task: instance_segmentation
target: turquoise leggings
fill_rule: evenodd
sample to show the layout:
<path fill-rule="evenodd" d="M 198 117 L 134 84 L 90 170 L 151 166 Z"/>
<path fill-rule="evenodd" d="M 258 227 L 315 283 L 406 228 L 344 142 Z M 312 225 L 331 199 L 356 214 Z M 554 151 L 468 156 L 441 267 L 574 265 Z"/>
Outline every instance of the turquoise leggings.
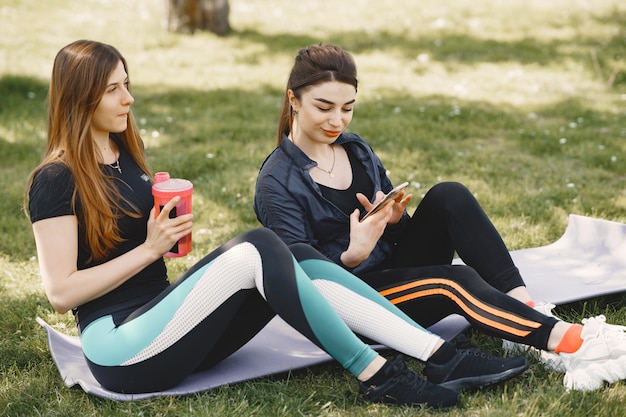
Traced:
<path fill-rule="evenodd" d="M 427 332 L 362 281 L 327 260 L 308 246 L 300 245 L 289 248 L 269 229 L 256 229 L 231 240 L 205 257 L 157 297 L 131 314 L 117 326 L 109 313 L 89 323 L 81 333 L 81 342 L 86 359 L 95 378 L 107 389 L 128 393 L 152 392 L 170 388 L 195 371 L 208 368 L 236 351 L 262 329 L 276 314 L 335 359 L 355 376 L 362 372 L 377 355 L 355 332 L 392 347 L 407 351 L 414 356 L 425 359 L 439 339 Z M 371 326 L 372 321 L 385 321 L 390 319 L 399 326 L 394 330 L 379 323 Z M 396 331 L 407 332 L 413 336 L 397 335 Z"/>

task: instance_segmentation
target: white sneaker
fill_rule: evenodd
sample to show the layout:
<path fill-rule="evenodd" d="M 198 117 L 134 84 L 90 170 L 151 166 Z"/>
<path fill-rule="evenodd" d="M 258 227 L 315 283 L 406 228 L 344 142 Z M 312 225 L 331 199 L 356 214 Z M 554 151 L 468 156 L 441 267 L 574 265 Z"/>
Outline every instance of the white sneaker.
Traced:
<path fill-rule="evenodd" d="M 584 326 L 581 335 L 583 343 L 579 350 L 571 354 L 563 353 L 559 354 L 566 371 L 564 378 L 564 384 L 567 390 L 572 389 L 586 391 L 599 389 L 606 382 L 611 383 L 626 378 L 626 326 L 606 324 L 605 316 L 601 315 L 583 320 Z"/>
<path fill-rule="evenodd" d="M 529 353 L 544 365 L 544 367 L 557 372 L 566 372 L 566 370 L 559 355 L 553 352 L 541 350 L 534 347 L 503 339 L 502 348 L 513 355 L 517 355 Z M 537 304 L 534 309 L 547 316 L 555 317 L 551 310 L 556 306 L 552 303 L 544 302 L 546 303 Z"/>

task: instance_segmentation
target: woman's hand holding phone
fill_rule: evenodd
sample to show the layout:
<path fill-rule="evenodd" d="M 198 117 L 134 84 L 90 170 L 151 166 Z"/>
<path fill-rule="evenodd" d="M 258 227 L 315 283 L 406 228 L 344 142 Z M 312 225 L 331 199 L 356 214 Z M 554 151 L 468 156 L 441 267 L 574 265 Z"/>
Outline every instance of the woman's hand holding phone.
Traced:
<path fill-rule="evenodd" d="M 344 265 L 348 267 L 353 268 L 357 266 L 367 258 L 384 232 L 387 224 L 392 223 L 397 223 L 401 217 L 407 204 L 411 199 L 411 195 L 404 197 L 404 190 L 408 185 L 408 183 L 403 183 L 385 195 L 381 192 L 378 193 L 378 203 L 372 205 L 367 197 L 361 193 L 357 193 L 357 198 L 366 209 L 370 211 L 360 219 L 358 208 L 350 215 L 350 241 L 347 249 L 341 255 L 341 260 Z M 378 212 L 380 216 L 372 216 Z M 367 217 L 367 222 L 363 222 Z"/>
<path fill-rule="evenodd" d="M 370 216 L 374 214 L 387 204 L 395 200 L 400 194 L 409 184 L 408 182 L 404 182 L 390 191 L 390 192 L 385 195 L 383 199 L 376 204 L 360 219 L 361 222 Z M 405 202 L 408 203 L 408 200 Z"/>

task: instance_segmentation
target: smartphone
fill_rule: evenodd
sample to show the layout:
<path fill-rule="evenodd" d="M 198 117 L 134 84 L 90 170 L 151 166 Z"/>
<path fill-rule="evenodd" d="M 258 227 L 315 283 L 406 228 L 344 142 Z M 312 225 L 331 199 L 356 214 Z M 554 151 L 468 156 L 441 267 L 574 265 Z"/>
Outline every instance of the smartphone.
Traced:
<path fill-rule="evenodd" d="M 404 182 L 391 190 L 390 192 L 386 194 L 384 198 L 378 203 L 368 212 L 360 219 L 360 223 L 364 220 L 369 216 L 375 213 L 381 209 L 386 204 L 395 198 L 400 192 L 406 188 L 409 184 L 408 182 Z"/>

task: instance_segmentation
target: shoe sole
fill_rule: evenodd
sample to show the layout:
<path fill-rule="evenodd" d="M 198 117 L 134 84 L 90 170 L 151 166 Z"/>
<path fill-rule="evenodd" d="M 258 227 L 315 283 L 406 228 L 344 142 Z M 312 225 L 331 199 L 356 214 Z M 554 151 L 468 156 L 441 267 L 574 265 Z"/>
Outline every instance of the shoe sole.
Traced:
<path fill-rule="evenodd" d="M 456 399 L 448 404 L 432 404 L 426 401 L 422 402 L 410 403 L 405 403 L 399 402 L 396 398 L 385 396 L 375 399 L 371 399 L 364 396 L 362 397 L 365 402 L 373 403 L 377 403 L 389 405 L 400 406 L 405 406 L 415 408 L 423 407 L 430 410 L 437 411 L 444 411 L 453 409 L 459 405 L 461 401 L 460 395 L 457 395 Z"/>
<path fill-rule="evenodd" d="M 484 375 L 479 376 L 462 378 L 448 381 L 437 385 L 457 391 L 460 391 L 464 389 L 476 389 L 496 384 L 510 379 L 520 374 L 529 368 L 530 364 L 529 360 L 525 358 L 524 364 L 518 367 L 509 369 L 505 371 L 496 374 Z"/>

